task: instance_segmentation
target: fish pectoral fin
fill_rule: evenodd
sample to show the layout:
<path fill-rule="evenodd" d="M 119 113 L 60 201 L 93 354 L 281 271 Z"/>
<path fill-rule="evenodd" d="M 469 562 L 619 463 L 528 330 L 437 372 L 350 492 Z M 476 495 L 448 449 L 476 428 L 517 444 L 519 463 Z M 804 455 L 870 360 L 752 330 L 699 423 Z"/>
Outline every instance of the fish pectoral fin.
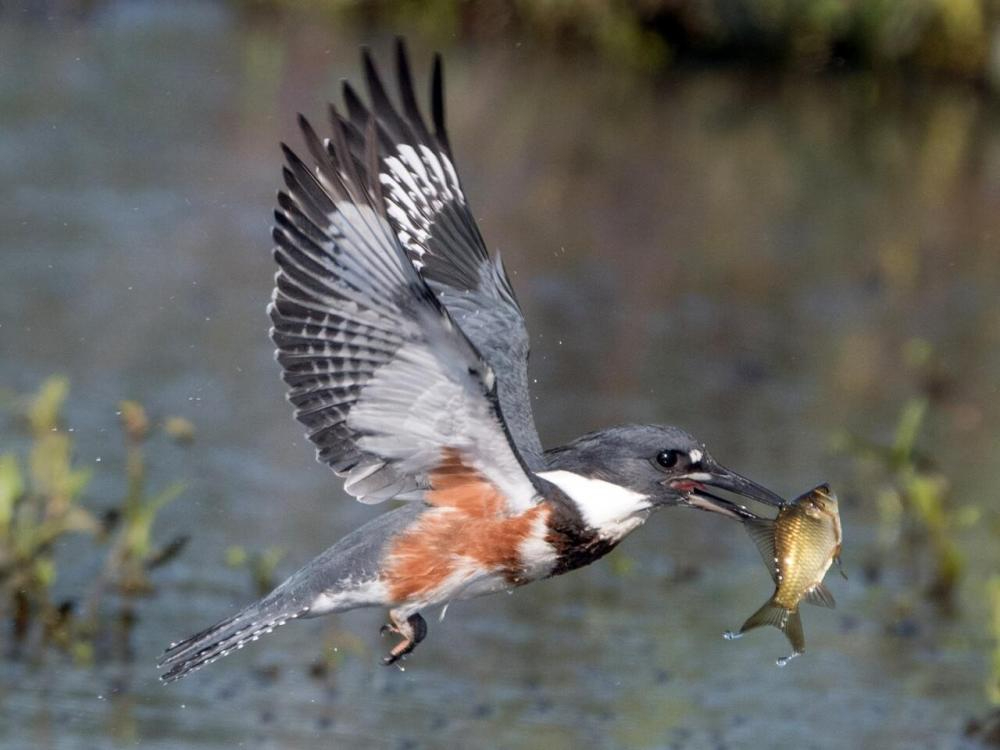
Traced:
<path fill-rule="evenodd" d="M 744 525 L 749 535 L 757 547 L 764 563 L 770 573 L 773 581 L 777 582 L 777 571 L 774 536 L 775 523 L 772 519 L 764 518 L 744 519 Z"/>
<path fill-rule="evenodd" d="M 843 565 L 841 557 L 838 555 L 835 559 L 835 563 L 837 564 L 840 574 L 844 580 L 848 580 L 848 576 L 845 571 Z"/>
<path fill-rule="evenodd" d="M 833 609 L 837 606 L 832 594 L 822 581 L 812 588 L 808 590 L 803 598 L 803 602 L 817 606 Z"/>

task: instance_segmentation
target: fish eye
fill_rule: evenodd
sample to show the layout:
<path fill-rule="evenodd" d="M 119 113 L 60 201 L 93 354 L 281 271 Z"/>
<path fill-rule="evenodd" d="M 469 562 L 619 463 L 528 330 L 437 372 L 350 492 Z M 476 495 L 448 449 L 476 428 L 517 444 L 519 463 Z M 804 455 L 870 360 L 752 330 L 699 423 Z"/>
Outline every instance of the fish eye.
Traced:
<path fill-rule="evenodd" d="M 662 468 L 672 468 L 676 466 L 680 457 L 680 451 L 670 449 L 664 450 L 657 454 L 656 461 Z"/>

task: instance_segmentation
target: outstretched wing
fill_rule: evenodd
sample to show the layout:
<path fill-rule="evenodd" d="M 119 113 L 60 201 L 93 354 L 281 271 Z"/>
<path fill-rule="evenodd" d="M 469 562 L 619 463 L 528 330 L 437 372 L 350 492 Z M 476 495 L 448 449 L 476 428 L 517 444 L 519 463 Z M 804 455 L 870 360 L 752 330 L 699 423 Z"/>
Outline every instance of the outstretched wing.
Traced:
<path fill-rule="evenodd" d="M 269 313 L 273 322 L 272 337 L 297 417 L 318 449 L 318 457 L 345 478 L 345 490 L 367 503 L 393 498 L 427 498 L 437 476 L 448 472 L 458 454 L 466 471 L 493 485 L 511 512 L 531 506 L 539 494 L 506 430 L 497 397 L 495 375 L 418 274 L 388 223 L 378 184 L 366 178 L 372 174 L 347 144 L 347 138 L 362 135 L 368 164 L 377 164 L 374 123 L 364 134 L 347 134 L 335 123 L 333 141 L 321 145 L 308 123 L 300 116 L 300 124 L 316 165 L 312 170 L 286 145 L 285 191 L 279 193 L 274 232 L 279 269 Z"/>
<path fill-rule="evenodd" d="M 353 156 L 363 164 L 364 132 L 370 119 L 374 118 L 380 149 L 376 178 L 384 193 L 387 218 L 409 258 L 498 377 L 497 394 L 511 433 L 528 466 L 536 470 L 544 465 L 541 447 L 532 414 L 527 375 L 529 341 L 525 323 L 509 279 L 498 256 L 491 259 L 469 207 L 456 172 L 444 123 L 443 75 L 440 57 L 435 58 L 431 87 L 433 133 L 427 125 L 418 106 L 404 44 L 397 39 L 396 68 L 400 109 L 393 104 L 367 49 L 362 53 L 370 105 L 366 106 L 347 81 L 342 85 L 347 114 L 342 117 L 332 106 L 330 114 L 335 127 L 343 127 Z"/>

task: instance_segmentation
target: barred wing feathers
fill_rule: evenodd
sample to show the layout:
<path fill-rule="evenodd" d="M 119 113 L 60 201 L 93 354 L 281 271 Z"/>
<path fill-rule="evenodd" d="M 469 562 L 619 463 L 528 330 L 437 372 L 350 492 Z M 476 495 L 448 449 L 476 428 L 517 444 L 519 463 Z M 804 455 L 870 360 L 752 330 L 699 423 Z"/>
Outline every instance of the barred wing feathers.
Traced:
<path fill-rule="evenodd" d="M 528 466 L 536 470 L 545 466 L 531 408 L 527 371 L 529 340 L 525 323 L 509 279 L 498 256 L 492 260 L 473 217 L 457 173 L 445 127 L 443 76 L 440 57 L 435 58 L 430 91 L 433 130 L 427 124 L 417 102 L 405 47 L 400 39 L 396 48 L 396 77 L 400 107 L 395 106 L 368 51 L 362 53 L 369 107 L 347 81 L 342 86 L 347 113 L 343 116 L 331 107 L 330 116 L 335 128 L 340 127 L 348 134 L 346 140 L 354 158 L 363 165 L 364 130 L 374 118 L 380 153 L 373 178 L 384 194 L 387 219 L 411 261 L 498 377 L 497 393 L 510 430 Z"/>
<path fill-rule="evenodd" d="M 455 452 L 504 495 L 510 510 L 522 510 L 537 501 L 537 489 L 510 439 L 497 401 L 493 371 L 458 327 L 408 259 L 386 217 L 378 186 L 366 180 L 361 155 L 347 144 L 360 135 L 367 143 L 368 162 L 375 163 L 374 125 L 361 135 L 334 128 L 334 140 L 322 145 L 304 117 L 300 120 L 306 143 L 317 164 L 313 170 L 285 145 L 284 191 L 279 194 L 273 234 L 278 272 L 271 306 L 272 336 L 297 419 L 306 427 L 320 459 L 345 479 L 345 490 L 367 503 L 393 498 L 424 498 L 434 471 Z"/>

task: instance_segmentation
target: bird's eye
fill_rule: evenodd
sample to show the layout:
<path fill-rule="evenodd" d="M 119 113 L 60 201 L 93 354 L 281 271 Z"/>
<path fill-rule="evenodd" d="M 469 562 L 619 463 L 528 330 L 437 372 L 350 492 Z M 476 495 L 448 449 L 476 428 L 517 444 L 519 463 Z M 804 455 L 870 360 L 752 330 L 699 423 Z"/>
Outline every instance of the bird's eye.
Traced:
<path fill-rule="evenodd" d="M 680 456 L 680 452 L 676 450 L 663 450 L 657 455 L 656 460 L 659 465 L 665 468 L 672 468 L 677 465 Z"/>

